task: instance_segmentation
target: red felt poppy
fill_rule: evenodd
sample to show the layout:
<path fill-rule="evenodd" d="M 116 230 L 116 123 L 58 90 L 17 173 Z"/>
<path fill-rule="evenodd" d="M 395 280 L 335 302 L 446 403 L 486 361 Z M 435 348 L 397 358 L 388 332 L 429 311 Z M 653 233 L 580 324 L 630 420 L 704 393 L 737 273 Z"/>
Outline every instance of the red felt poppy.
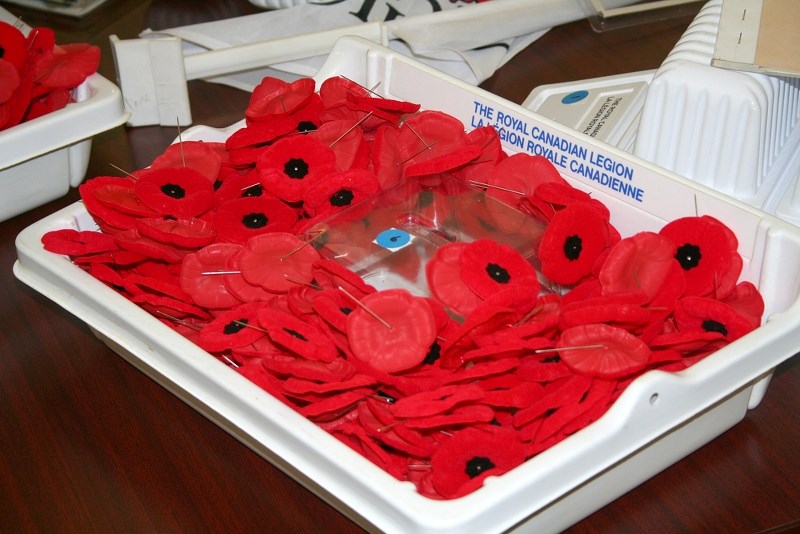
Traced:
<path fill-rule="evenodd" d="M 487 195 L 497 199 L 509 206 L 519 209 L 521 200 L 526 197 L 532 195 L 538 185 L 549 182 L 566 183 L 564 179 L 552 163 L 543 156 L 521 152 L 510 156 L 506 158 L 495 166 L 485 180 L 491 187 L 487 187 Z"/>
<path fill-rule="evenodd" d="M 461 258 L 463 251 L 468 247 L 467 243 L 455 242 L 438 248 L 426 264 L 426 279 L 432 295 L 438 302 L 462 316 L 468 315 L 482 300 L 464 281 L 461 276 Z"/>
<path fill-rule="evenodd" d="M 10 62 L 0 58 L 0 104 L 3 104 L 11 99 L 20 84 L 20 77 L 17 68 Z"/>
<path fill-rule="evenodd" d="M 732 292 L 742 270 L 742 261 L 737 251 L 738 241 L 734 233 L 720 221 L 707 215 L 696 217 L 685 217 L 667 223 L 659 232 L 673 243 L 673 257 L 680 265 L 686 276 L 686 295 L 703 296 L 711 296 L 718 299 L 723 299 Z"/>
<path fill-rule="evenodd" d="M 26 111 L 33 95 L 34 83 L 34 75 L 32 69 L 24 69 L 20 74 L 16 88 L 7 100 L 0 105 L 0 124 L 4 129 L 13 127 L 20 123 L 23 119 Z M 14 83 L 14 78 L 10 83 Z"/>
<path fill-rule="evenodd" d="M 329 259 L 321 259 L 313 264 L 313 279 L 323 288 L 338 290 L 340 287 L 357 298 L 373 293 L 377 290 L 372 286 L 366 283 L 359 275 L 345 267 L 336 261 Z"/>
<path fill-rule="evenodd" d="M 154 218 L 159 216 L 160 214 L 142 202 L 136 195 L 133 181 L 125 178 L 110 178 L 106 184 L 96 183 L 97 187 L 92 187 L 89 202 L 95 201 L 112 212 L 128 215 L 134 218 Z M 115 216 L 110 220 L 118 220 L 130 227 L 135 224 L 135 219 Z M 100 214 L 103 216 L 108 212 L 104 211 Z"/>
<path fill-rule="evenodd" d="M 674 319 L 679 331 L 694 331 L 717 332 L 721 334 L 729 341 L 733 341 L 743 336 L 756 328 L 750 319 L 738 313 L 734 308 L 723 302 L 707 297 L 686 296 L 678 301 L 674 311 Z"/>
<path fill-rule="evenodd" d="M 207 177 L 188 167 L 147 169 L 140 172 L 134 186 L 134 190 L 138 198 L 146 205 L 160 214 L 179 218 L 194 217 L 201 215 L 210 209 L 213 204 L 213 184 Z"/>
<path fill-rule="evenodd" d="M 315 313 L 324 321 L 340 332 L 346 332 L 347 317 L 353 311 L 356 306 L 351 299 L 338 289 L 326 289 L 317 292 L 312 296 L 311 305 Z"/>
<path fill-rule="evenodd" d="M 335 169 L 336 159 L 335 154 L 332 149 L 319 140 L 309 136 L 290 136 L 278 140 L 260 153 L 256 162 L 256 166 L 259 171 L 261 184 L 272 194 L 288 202 L 298 202 L 302 200 L 307 189 L 316 182 L 323 179 Z"/>
<path fill-rule="evenodd" d="M 114 234 L 115 242 L 120 248 L 140 254 L 145 257 L 164 261 L 168 263 L 178 263 L 191 251 L 154 240 L 141 234 L 136 227 L 134 227 Z"/>
<path fill-rule="evenodd" d="M 447 499 L 453 499 L 470 493 L 483 485 L 485 479 L 490 476 L 498 476 L 523 463 L 526 458 L 526 449 L 515 432 L 497 427 L 486 426 L 479 428 L 468 428 L 453 433 L 452 437 L 441 444 L 431 457 L 432 471 L 431 481 L 438 494 Z"/>
<path fill-rule="evenodd" d="M 468 244 L 463 250 L 460 257 L 460 275 L 466 285 L 482 299 L 486 299 L 501 290 L 519 286 L 528 282 L 536 281 L 534 295 L 538 292 L 538 284 L 537 273 L 531 264 L 516 250 L 508 246 L 489 239 L 481 239 Z"/>
<path fill-rule="evenodd" d="M 621 378 L 642 370 L 646 366 L 650 356 L 650 349 L 644 342 L 624 329 L 604 324 L 582 324 L 562 331 L 557 347 L 562 361 L 576 373 L 607 379 Z"/>
<path fill-rule="evenodd" d="M 680 273 L 674 270 L 674 246 L 668 238 L 652 232 L 641 232 L 623 239 L 611 248 L 598 274 L 598 278 L 606 295 L 616 293 L 631 291 L 642 291 L 647 297 L 648 301 L 652 300 L 672 277 L 676 276 L 680 277 Z"/>
<path fill-rule="evenodd" d="M 733 292 L 722 301 L 730 306 L 751 323 L 755 327 L 760 326 L 763 316 L 765 308 L 765 304 L 762 296 L 756 286 L 750 282 L 744 281 L 736 285 Z"/>
<path fill-rule="evenodd" d="M 112 236 L 100 232 L 90 231 L 80 231 L 68 228 L 66 229 L 56 230 L 50 231 L 43 235 L 41 240 L 45 250 L 58 254 L 73 256 L 77 256 L 117 250 L 118 248 Z"/>
<path fill-rule="evenodd" d="M 186 140 L 170 145 L 158 156 L 154 159 L 150 166 L 151 169 L 188 167 L 207 177 L 212 183 L 216 180 L 222 165 L 222 159 L 219 148 L 221 143 L 201 141 L 190 141 Z"/>
<path fill-rule="evenodd" d="M 447 157 L 455 151 L 469 145 L 466 136 L 463 124 L 454 117 L 438 111 L 423 111 L 404 120 L 401 126 L 388 125 L 378 129 L 374 143 L 373 160 L 374 169 L 383 190 L 388 190 L 399 184 L 403 175 L 404 168 L 438 158 L 445 158 L 437 161 L 444 162 L 444 168 L 450 168 Z M 476 155 L 471 147 L 469 157 L 474 159 Z"/>
<path fill-rule="evenodd" d="M 590 275 L 596 260 L 610 243 L 610 238 L 608 220 L 590 205 L 583 203 L 575 203 L 561 210 L 553 216 L 544 233 L 538 250 L 542 274 L 552 282 L 564 285 L 573 285 Z"/>
<path fill-rule="evenodd" d="M 72 95 L 71 90 L 64 88 L 58 88 L 50 91 L 45 94 L 32 99 L 26 112 L 23 118 L 23 123 L 48 114 L 52 112 L 63 108 L 72 101 Z"/>
<path fill-rule="evenodd" d="M 111 196 L 117 197 L 117 191 L 124 189 L 123 196 L 127 198 L 135 198 L 132 181 L 114 176 L 98 176 L 85 181 L 77 188 L 86 209 L 100 228 L 106 233 L 113 234 L 134 226 L 136 218 L 116 208 L 112 202 L 104 200 Z M 156 212 L 145 206 L 150 216 L 158 216 Z"/>
<path fill-rule="evenodd" d="M 533 194 L 526 197 L 523 208 L 533 215 L 545 221 L 550 221 L 558 211 L 571 204 L 578 202 L 587 203 L 598 210 L 607 220 L 611 217 L 608 208 L 601 202 L 593 198 L 587 193 L 574 187 L 565 181 L 549 181 L 537 185 L 533 190 Z"/>
<path fill-rule="evenodd" d="M 638 331 L 650 322 L 653 318 L 653 312 L 644 306 L 647 300 L 643 293 L 635 291 L 626 293 L 618 293 L 575 301 L 565 304 L 561 308 L 561 328 L 565 329 L 582 324 L 597 323 L 610 324 L 631 331 Z"/>
<path fill-rule="evenodd" d="M 141 218 L 136 220 L 136 228 L 141 235 L 160 242 L 183 248 L 194 249 L 205 246 L 213 242 L 217 234 L 216 230 L 205 220 L 194 218 L 177 219 L 165 218 Z"/>
<path fill-rule="evenodd" d="M 256 122 L 268 121 L 275 117 L 291 114 L 306 105 L 311 99 L 315 89 L 315 81 L 311 78 L 301 78 L 291 83 L 272 77 L 266 77 L 254 88 L 245 112 L 245 117 L 248 124 Z"/>
<path fill-rule="evenodd" d="M 130 296 L 130 301 L 140 306 L 145 310 L 157 317 L 169 317 L 181 319 L 190 317 L 207 320 L 210 315 L 204 309 L 187 302 L 164 295 L 160 295 L 149 292 L 142 292 Z"/>
<path fill-rule="evenodd" d="M 200 306 L 211 309 L 224 309 L 239 305 L 242 301 L 229 290 L 222 273 L 226 272 L 228 259 L 242 249 L 241 245 L 226 243 L 215 243 L 207 246 L 193 253 L 186 255 L 181 263 L 180 280 L 181 288 L 190 295 L 195 303 Z"/>
<path fill-rule="evenodd" d="M 436 331 L 433 314 L 426 299 L 414 296 L 407 291 L 399 289 L 392 289 L 369 294 L 360 299 L 360 306 L 348 315 L 347 322 L 347 334 L 353 354 L 359 359 L 380 371 L 391 373 L 396 373 L 410 369 L 422 363 L 436 337 Z"/>
<path fill-rule="evenodd" d="M 238 256 L 237 252 L 244 246 L 239 244 L 233 252 L 228 256 L 223 268 L 224 274 L 220 275 L 225 286 L 232 296 L 242 302 L 267 301 L 271 300 L 275 293 L 268 291 L 262 287 L 247 282 L 242 275 L 238 262 Z M 226 245 L 236 245 L 231 243 Z"/>
<path fill-rule="evenodd" d="M 228 202 L 234 199 L 242 197 L 253 197 L 268 196 L 278 199 L 274 195 L 270 195 L 261 184 L 258 171 L 253 168 L 252 169 L 228 171 L 222 171 L 219 177 L 225 176 L 219 181 L 215 182 L 214 207 L 211 211 L 223 206 Z"/>
<path fill-rule="evenodd" d="M 447 339 L 442 348 L 440 364 L 443 368 L 452 369 L 461 367 L 464 363 L 463 354 L 476 346 L 476 340 L 489 333 L 515 324 L 519 319 L 519 313 L 509 308 L 483 303 L 477 307 L 466 317 L 464 321 Z"/>
<path fill-rule="evenodd" d="M 176 283 L 159 278 L 142 275 L 135 272 L 125 274 L 125 280 L 130 284 L 134 284 L 142 290 L 137 292 L 146 291 L 153 292 L 186 302 L 192 302 L 192 298 Z"/>
<path fill-rule="evenodd" d="M 334 151 L 337 171 L 344 171 L 352 169 L 367 169 L 370 164 L 371 143 L 366 140 L 362 128 L 353 124 L 351 120 L 332 120 L 320 124 L 319 128 L 307 135 L 317 138 Z"/>
<path fill-rule="evenodd" d="M 43 27 L 35 27 L 30 30 L 26 39 L 26 47 L 28 58 L 28 62 L 34 63 L 44 56 L 52 51 L 56 43 L 55 33 L 51 28 Z"/>
<path fill-rule="evenodd" d="M 330 362 L 317 361 L 297 356 L 285 351 L 271 351 L 262 353 L 259 357 L 265 367 L 280 377 L 292 377 L 319 382 L 328 382 L 345 380 L 353 376 L 357 372 L 351 363 L 343 358 L 338 358 Z"/>
<path fill-rule="evenodd" d="M 97 71 L 99 65 L 100 55 L 99 47 L 83 43 L 56 45 L 51 53 L 43 55 L 35 64 L 36 82 L 43 87 L 50 88 L 73 88 L 83 83 L 88 76 Z"/>
<path fill-rule="evenodd" d="M 391 122 L 396 122 L 401 119 L 403 115 L 415 113 L 420 110 L 420 105 L 416 103 L 380 97 L 372 95 L 362 95 L 351 91 L 346 94 L 347 105 L 352 109 L 371 113 L 378 117 Z"/>
<path fill-rule="evenodd" d="M 499 163 L 505 159 L 507 155 L 504 150 L 497 130 L 491 126 L 482 126 L 474 129 L 467 133 L 467 142 L 480 148 L 481 152 L 480 156 L 468 164 L 454 171 L 453 174 L 462 180 L 468 183 L 473 182 L 485 183 L 486 177 L 490 175 L 494 167 Z"/>
<path fill-rule="evenodd" d="M 7 62 L 18 71 L 21 70 L 26 59 L 27 52 L 26 39 L 19 29 L 12 25 L 4 21 L 0 21 L 0 48 L 2 52 L 0 59 Z"/>
<path fill-rule="evenodd" d="M 331 173 L 326 178 L 310 186 L 305 192 L 303 199 L 303 207 L 307 214 L 312 217 L 325 216 L 348 209 L 346 221 L 359 219 L 366 215 L 373 206 L 369 203 L 358 203 L 362 200 L 373 197 L 379 192 L 380 187 L 374 174 L 370 170 L 355 169 L 347 171 Z M 357 210 L 356 203 L 361 208 Z"/>
<path fill-rule="evenodd" d="M 129 281 L 116 270 L 103 263 L 95 263 L 89 265 L 87 272 L 119 293 L 129 297 L 144 292 L 141 288 L 133 282 Z"/>
<path fill-rule="evenodd" d="M 274 232 L 255 236 L 249 239 L 245 246 L 237 255 L 236 261 L 238 262 L 242 275 L 248 283 L 262 287 L 270 292 L 284 293 L 299 283 L 310 283 L 313 278 L 312 270 L 315 262 L 321 259 L 319 253 L 311 246 L 291 234 L 280 232 Z"/>
<path fill-rule="evenodd" d="M 198 334 L 196 342 L 200 347 L 210 352 L 222 352 L 233 348 L 247 346 L 267 334 L 258 324 L 257 313 L 266 305 L 262 303 L 244 303 L 223 312 L 205 326 Z"/>
<path fill-rule="evenodd" d="M 329 338 L 319 328 L 292 315 L 271 308 L 265 307 L 258 312 L 258 322 L 268 333 L 273 342 L 299 356 L 316 361 L 331 362 L 339 356 L 337 350 Z"/>
<path fill-rule="evenodd" d="M 260 196 L 248 196 L 232 199 L 220 206 L 214 214 L 213 221 L 218 233 L 217 240 L 221 242 L 229 242 L 243 244 L 253 236 L 271 232 L 289 232 L 297 220 L 297 216 L 294 210 L 279 199 L 266 195 Z"/>

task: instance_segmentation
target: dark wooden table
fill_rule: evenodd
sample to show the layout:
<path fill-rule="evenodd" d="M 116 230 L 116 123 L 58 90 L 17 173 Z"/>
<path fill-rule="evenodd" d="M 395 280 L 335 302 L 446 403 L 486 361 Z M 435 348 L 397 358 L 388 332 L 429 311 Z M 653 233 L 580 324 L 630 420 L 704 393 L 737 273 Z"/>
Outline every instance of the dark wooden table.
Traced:
<path fill-rule="evenodd" d="M 92 335 L 87 326 L 14 278 L 11 268 L 16 256 L 13 239 L 24 228 L 77 199 L 74 190 L 65 197 L 0 224 L 0 472 L 0 532 L 361 532 L 360 528 L 120 358 Z M 800 527 L 800 357 L 779 367 L 763 402 L 732 430 L 568 530 L 573 533 L 606 532 L 703 532 L 752 533 Z M 602 33 L 594 33 L 585 20 L 553 29 L 483 84 L 486 89 L 519 103 L 538 85 L 656 68 L 692 20 L 693 15 Z M 115 79 L 107 35 L 131 38 L 146 27 L 167 27 L 257 11 L 243 0 L 169 1 L 112 0 L 82 21 L 55 17 L 2 4 L 30 24 L 54 27 L 60 42 L 91 41 L 103 47 L 102 75 Z M 88 175 L 113 174 L 110 163 L 129 170 L 145 166 L 177 136 L 174 128 L 146 127 L 131 129 L 120 127 L 95 137 Z M 195 122 L 218 127 L 240 119 L 248 96 L 234 89 L 191 81 L 190 92 Z"/>

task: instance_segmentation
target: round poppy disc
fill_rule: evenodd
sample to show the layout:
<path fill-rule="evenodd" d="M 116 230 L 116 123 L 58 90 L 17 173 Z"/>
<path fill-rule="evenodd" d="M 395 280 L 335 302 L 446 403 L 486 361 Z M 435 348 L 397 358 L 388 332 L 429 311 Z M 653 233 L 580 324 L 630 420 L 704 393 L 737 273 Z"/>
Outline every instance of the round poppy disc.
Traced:
<path fill-rule="evenodd" d="M 283 294 L 298 283 L 310 283 L 313 278 L 312 268 L 315 262 L 321 259 L 318 251 L 292 234 L 281 232 L 275 232 L 255 236 L 249 239 L 245 246 L 236 256 L 242 275 L 248 283 L 260 286 L 269 291 Z"/>
<path fill-rule="evenodd" d="M 460 265 L 462 252 L 468 246 L 466 243 L 454 242 L 438 248 L 425 266 L 427 283 L 433 297 L 445 306 L 451 309 L 460 315 L 467 316 L 482 300 L 476 293 L 469 288 L 460 275 L 461 269 Z"/>
<path fill-rule="evenodd" d="M 426 300 L 401 289 L 391 289 L 373 293 L 365 296 L 360 300 L 361 306 L 351 312 L 347 319 L 347 335 L 354 356 L 382 372 L 397 373 L 411 368 L 423 362 L 436 336 L 434 316 Z M 388 327 L 376 318 L 375 314 L 391 326 Z"/>
<path fill-rule="evenodd" d="M 487 299 L 498 291 L 522 283 L 527 280 L 537 280 L 537 273 L 531 264 L 517 251 L 511 247 L 497 242 L 491 239 L 480 239 L 467 245 L 462 252 L 460 260 L 460 274 L 465 284 L 483 300 Z"/>
<path fill-rule="evenodd" d="M 563 331 L 557 345 L 561 359 L 574 372 L 606 379 L 614 379 L 630 375 L 645 368 L 650 356 L 650 348 L 640 339 L 621 328 L 599 323 L 574 326 Z"/>

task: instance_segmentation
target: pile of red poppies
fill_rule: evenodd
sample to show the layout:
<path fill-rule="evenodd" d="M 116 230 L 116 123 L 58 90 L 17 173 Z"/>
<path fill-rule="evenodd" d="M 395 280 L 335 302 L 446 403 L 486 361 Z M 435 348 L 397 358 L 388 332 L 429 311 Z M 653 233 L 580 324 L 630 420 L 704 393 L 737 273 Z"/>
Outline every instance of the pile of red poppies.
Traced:
<path fill-rule="evenodd" d="M 290 83 L 268 78 L 254 91 L 243 126 L 224 143 L 186 141 L 171 146 L 148 167 L 121 177 L 95 177 L 80 186 L 81 198 L 102 232 L 54 231 L 43 236 L 45 249 L 70 256 L 74 262 L 399 479 L 412 481 L 423 495 L 439 499 L 457 498 L 479 488 L 486 477 L 502 474 L 598 419 L 632 380 L 649 369 L 679 371 L 759 326 L 764 307 L 756 287 L 738 280 L 743 266 L 734 234 L 710 215 L 673 220 L 660 230 L 621 237 L 612 224 L 606 206 L 568 184 L 546 159 L 525 154 L 507 155 L 491 126 L 466 133 L 460 121 L 440 111 L 421 111 L 416 104 L 381 98 L 345 78 L 329 78 L 318 87 L 309 78 Z M 449 216 L 470 219 L 472 227 L 503 236 L 510 220 L 474 197 L 490 198 L 533 223 L 533 258 L 507 243 L 481 236 L 442 243 L 423 267 L 430 298 L 401 289 L 378 290 L 325 252 L 332 243 L 307 232 L 333 214 L 348 214 L 352 238 L 370 243 L 384 227 L 371 215 L 397 199 L 397 186 L 415 182 L 403 195 L 463 195 L 447 184 L 458 179 L 469 190 L 470 210 L 452 209 Z"/>
<path fill-rule="evenodd" d="M 62 108 L 73 100 L 72 91 L 98 69 L 100 53 L 99 47 L 82 43 L 57 45 L 54 32 L 50 28 L 41 27 L 33 28 L 26 37 L 17 27 L 0 20 L 0 131 Z"/>

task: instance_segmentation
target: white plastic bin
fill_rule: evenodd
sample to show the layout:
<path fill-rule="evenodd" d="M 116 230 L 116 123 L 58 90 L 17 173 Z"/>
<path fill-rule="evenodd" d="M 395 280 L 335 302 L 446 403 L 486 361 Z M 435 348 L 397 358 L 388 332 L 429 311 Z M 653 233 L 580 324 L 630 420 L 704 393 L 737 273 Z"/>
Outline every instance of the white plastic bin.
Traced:
<path fill-rule="evenodd" d="M 612 211 L 612 221 L 625 236 L 641 230 L 655 230 L 677 217 L 709 213 L 730 226 L 737 235 L 744 260 L 743 278 L 757 284 L 766 302 L 766 324 L 681 373 L 648 372 L 633 382 L 603 418 L 501 477 L 487 479 L 484 487 L 465 497 L 448 501 L 431 500 L 418 494 L 412 484 L 400 482 L 88 274 L 63 257 L 44 252 L 40 240 L 44 233 L 58 228 L 93 229 L 95 224 L 79 202 L 32 225 L 18 236 L 16 276 L 87 323 L 114 350 L 192 406 L 367 529 L 385 532 L 456 533 L 492 533 L 516 529 L 540 532 L 557 532 L 595 511 L 736 424 L 760 400 L 774 367 L 791 357 L 800 345 L 800 279 L 800 229 L 780 220 L 541 117 L 520 106 L 442 74 L 409 58 L 363 40 L 347 37 L 338 42 L 317 79 L 343 75 L 390 98 L 412 101 L 458 116 L 469 128 L 488 123 L 502 128 L 508 152 L 525 150 L 550 156 L 568 180 L 604 202 Z M 221 140 L 234 130 L 236 125 L 223 131 L 199 126 L 184 132 L 183 139 Z"/>
<path fill-rule="evenodd" d="M 121 93 L 115 85 L 99 74 L 94 74 L 74 90 L 74 102 L 61 109 L 0 132 L 0 189 L 3 193 L 0 203 L 0 222 L 65 195 L 71 187 L 77 187 L 84 179 L 88 165 L 93 136 L 124 123 L 128 115 L 124 110 Z"/>

